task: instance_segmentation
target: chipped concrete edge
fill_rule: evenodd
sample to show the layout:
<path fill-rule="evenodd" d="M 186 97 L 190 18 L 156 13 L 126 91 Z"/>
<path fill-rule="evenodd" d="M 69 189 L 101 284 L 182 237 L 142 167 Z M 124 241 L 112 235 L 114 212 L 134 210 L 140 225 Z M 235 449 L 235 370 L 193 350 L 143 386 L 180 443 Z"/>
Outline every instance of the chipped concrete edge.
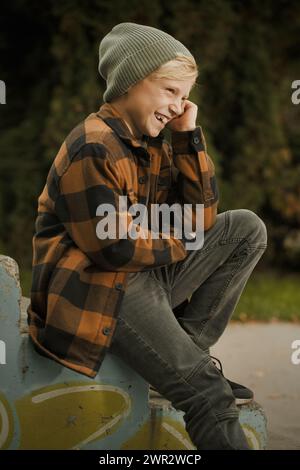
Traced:
<path fill-rule="evenodd" d="M 4 269 L 9 277 L 11 277 L 14 279 L 19 292 L 18 297 L 19 312 L 18 325 L 20 325 L 20 321 L 21 303 L 22 294 L 20 282 L 19 268 L 17 262 L 12 258 L 8 256 L 4 255 L 0 255 L 0 264 Z"/>
<path fill-rule="evenodd" d="M 0 255 L 0 262 L 4 267 L 8 274 L 8 275 L 12 276 L 11 275 L 15 278 L 17 284 L 20 286 L 20 282 L 19 269 L 17 264 L 15 260 L 12 258 L 8 256 L 2 255 Z"/>

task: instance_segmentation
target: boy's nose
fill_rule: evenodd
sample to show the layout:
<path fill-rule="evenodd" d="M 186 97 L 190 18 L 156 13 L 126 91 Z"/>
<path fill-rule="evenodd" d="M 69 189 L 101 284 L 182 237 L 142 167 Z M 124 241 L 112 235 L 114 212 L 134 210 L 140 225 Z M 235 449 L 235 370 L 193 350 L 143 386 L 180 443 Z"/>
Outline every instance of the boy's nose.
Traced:
<path fill-rule="evenodd" d="M 172 116 L 175 117 L 175 115 L 178 116 L 182 114 L 182 103 L 176 102 L 177 103 L 173 102 L 169 107 L 172 113 Z"/>

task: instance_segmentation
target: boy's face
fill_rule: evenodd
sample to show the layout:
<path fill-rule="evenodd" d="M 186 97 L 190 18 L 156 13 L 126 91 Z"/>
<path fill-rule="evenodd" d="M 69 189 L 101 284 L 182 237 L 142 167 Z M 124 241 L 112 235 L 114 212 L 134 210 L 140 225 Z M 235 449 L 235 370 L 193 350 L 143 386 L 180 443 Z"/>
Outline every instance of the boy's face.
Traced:
<path fill-rule="evenodd" d="M 195 81 L 194 79 L 185 80 L 161 79 L 153 80 L 150 75 L 130 88 L 126 94 L 112 102 L 112 105 L 118 109 L 133 135 L 137 138 L 141 138 L 143 134 L 153 137 L 156 137 L 170 120 L 177 117 L 183 113 L 183 106 L 185 101 L 188 97 L 191 89 Z"/>

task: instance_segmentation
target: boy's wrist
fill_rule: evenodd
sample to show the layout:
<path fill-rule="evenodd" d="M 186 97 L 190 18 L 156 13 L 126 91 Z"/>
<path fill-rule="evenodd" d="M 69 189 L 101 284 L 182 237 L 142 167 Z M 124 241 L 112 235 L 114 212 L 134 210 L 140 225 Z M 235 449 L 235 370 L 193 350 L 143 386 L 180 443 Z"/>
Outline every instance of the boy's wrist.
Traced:
<path fill-rule="evenodd" d="M 174 154 L 185 154 L 197 151 L 200 151 L 205 149 L 202 132 L 200 126 L 198 126 L 193 129 L 188 130 L 184 131 L 172 131 L 171 136 L 172 149 Z"/>
<path fill-rule="evenodd" d="M 172 131 L 175 132 L 185 132 L 194 131 L 196 127 L 196 125 L 192 126 L 180 129 L 176 131 Z"/>

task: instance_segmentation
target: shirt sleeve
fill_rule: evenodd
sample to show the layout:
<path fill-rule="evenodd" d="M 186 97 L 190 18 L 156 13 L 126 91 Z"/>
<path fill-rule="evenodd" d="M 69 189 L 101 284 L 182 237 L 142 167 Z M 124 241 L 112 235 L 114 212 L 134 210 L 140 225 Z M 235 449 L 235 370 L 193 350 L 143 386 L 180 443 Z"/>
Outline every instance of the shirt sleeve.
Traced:
<path fill-rule="evenodd" d="M 85 144 L 76 155 L 59 180 L 58 196 L 55 202 L 55 210 L 59 218 L 64 225 L 70 237 L 79 248 L 96 264 L 104 271 L 117 271 L 132 272 L 149 270 L 176 262 L 185 258 L 187 254 L 182 241 L 174 237 L 174 233 L 171 228 L 169 238 L 164 238 L 160 231 L 157 238 L 153 237 L 150 230 L 140 227 L 141 236 L 135 239 L 131 238 L 129 234 L 124 238 L 124 229 L 134 223 L 132 215 L 128 212 L 127 203 L 125 209 L 118 196 L 126 196 L 121 178 L 116 168 L 107 157 L 108 152 L 103 144 Z M 109 238 L 101 239 L 105 224 L 109 219 L 114 225 L 115 229 Z M 108 212 L 101 211 L 106 207 Z M 99 212 L 99 205 L 102 209 Z"/>
<path fill-rule="evenodd" d="M 171 139 L 172 144 L 169 148 L 170 156 L 174 167 L 172 170 L 174 181 L 172 191 L 171 199 L 182 204 L 192 204 L 192 230 L 196 231 L 196 204 L 203 204 L 204 217 L 204 232 L 212 227 L 216 220 L 217 210 L 219 198 L 218 193 L 218 188 L 215 175 L 215 167 L 213 162 L 207 153 L 205 140 L 200 125 L 192 131 L 176 132 L 172 132 Z"/>

